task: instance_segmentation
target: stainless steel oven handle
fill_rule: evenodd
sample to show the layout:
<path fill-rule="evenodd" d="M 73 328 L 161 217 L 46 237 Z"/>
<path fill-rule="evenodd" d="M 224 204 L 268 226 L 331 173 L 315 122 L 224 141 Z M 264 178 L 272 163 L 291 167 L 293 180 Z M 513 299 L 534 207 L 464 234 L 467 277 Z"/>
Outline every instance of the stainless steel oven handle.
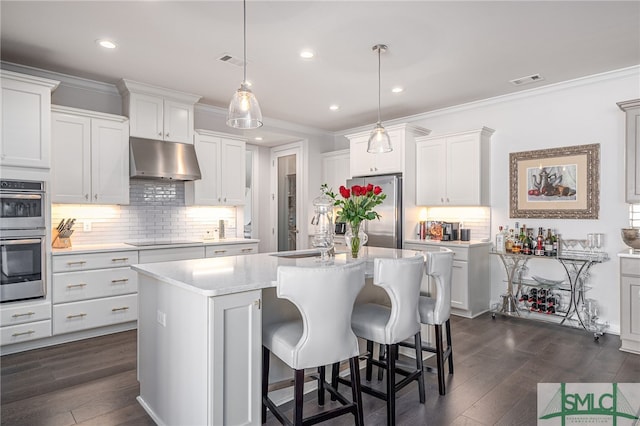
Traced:
<path fill-rule="evenodd" d="M 1 244 L 4 245 L 12 245 L 31 244 L 40 244 L 42 240 L 40 239 L 23 239 L 21 240 L 2 240 Z"/>
<path fill-rule="evenodd" d="M 42 194 L 30 194 L 10 193 L 9 193 L 4 192 L 0 193 L 0 198 L 7 199 L 18 199 L 23 200 L 38 199 L 36 200 L 42 199 Z"/>

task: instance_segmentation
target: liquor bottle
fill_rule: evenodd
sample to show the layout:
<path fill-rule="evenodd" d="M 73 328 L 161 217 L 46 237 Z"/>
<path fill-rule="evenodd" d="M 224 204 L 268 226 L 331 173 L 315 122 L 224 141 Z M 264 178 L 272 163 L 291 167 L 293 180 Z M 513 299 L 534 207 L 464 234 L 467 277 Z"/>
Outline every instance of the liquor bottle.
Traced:
<path fill-rule="evenodd" d="M 560 249 L 561 243 L 561 236 L 554 231 L 552 234 L 552 245 L 553 247 L 552 252 L 552 256 L 559 256 L 561 248 Z"/>
<path fill-rule="evenodd" d="M 504 253 L 505 251 L 505 237 L 502 226 L 499 226 L 499 230 L 495 238 L 495 248 L 496 252 L 500 253 Z"/>
<path fill-rule="evenodd" d="M 552 256 L 553 254 L 553 238 L 550 227 L 547 231 L 547 235 L 544 241 L 544 252 L 545 256 Z"/>
<path fill-rule="evenodd" d="M 515 230 L 511 229 L 509 230 L 509 234 L 507 237 L 505 241 L 505 251 L 508 253 L 512 253 L 513 249 L 514 237 L 514 231 Z"/>
<path fill-rule="evenodd" d="M 534 254 L 538 256 L 544 256 L 545 252 L 544 247 L 544 239 L 542 227 L 539 227 L 538 232 L 538 234 L 536 240 L 536 248 Z"/>
<path fill-rule="evenodd" d="M 520 254 L 521 253 L 522 245 L 522 241 L 520 235 L 514 236 L 512 250 L 512 252 L 516 254 Z"/>
<path fill-rule="evenodd" d="M 523 229 L 523 240 L 521 252 L 526 255 L 531 255 L 532 253 L 532 249 L 531 251 L 532 244 L 531 239 L 529 234 L 529 230 L 525 229 Z"/>

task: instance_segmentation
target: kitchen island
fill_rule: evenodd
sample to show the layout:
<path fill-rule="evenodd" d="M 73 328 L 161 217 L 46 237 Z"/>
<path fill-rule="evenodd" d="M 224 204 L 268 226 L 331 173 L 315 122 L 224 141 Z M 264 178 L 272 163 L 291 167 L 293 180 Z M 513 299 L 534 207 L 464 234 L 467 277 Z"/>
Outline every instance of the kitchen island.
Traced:
<path fill-rule="evenodd" d="M 261 424 L 261 343 L 262 325 L 297 315 L 297 310 L 288 302 L 275 298 L 275 289 L 278 266 L 317 267 L 321 265 L 312 250 L 179 261 L 132 266 L 139 276 L 138 373 L 140 392 L 138 400 L 155 422 L 161 425 L 188 424 L 198 425 Z M 353 260 L 345 254 L 337 254 L 332 261 L 336 264 L 366 261 L 368 277 L 373 273 L 373 259 L 377 257 L 394 258 L 415 256 L 416 251 L 365 247 L 361 259 Z M 358 297 L 359 301 L 384 301 L 385 293 L 368 283 Z"/>

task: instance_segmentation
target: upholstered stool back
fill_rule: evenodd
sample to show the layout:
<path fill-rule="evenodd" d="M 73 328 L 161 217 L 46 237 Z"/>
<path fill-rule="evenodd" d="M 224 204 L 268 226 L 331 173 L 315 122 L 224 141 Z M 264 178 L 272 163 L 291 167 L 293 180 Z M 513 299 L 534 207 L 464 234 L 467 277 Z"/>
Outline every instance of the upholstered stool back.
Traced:
<path fill-rule="evenodd" d="M 436 297 L 432 306 L 430 306 L 429 312 L 424 312 L 421 308 L 421 322 L 425 324 L 442 324 L 449 319 L 451 311 L 451 280 L 453 257 L 453 251 L 448 250 L 426 252 L 427 264 L 427 273 L 434 281 L 436 288 Z"/>
<path fill-rule="evenodd" d="M 364 285 L 365 275 L 365 262 L 360 262 L 338 266 L 319 266 L 315 268 L 280 266 L 277 273 L 277 296 L 291 301 L 301 313 L 302 319 L 301 330 L 280 330 L 276 333 L 293 333 L 297 336 L 267 335 L 263 344 L 293 369 L 302 369 L 331 364 L 358 355 L 358 341 L 351 327 L 351 317 L 355 299 Z M 289 337 L 298 337 L 297 342 L 292 346 L 277 343 L 285 341 Z"/>

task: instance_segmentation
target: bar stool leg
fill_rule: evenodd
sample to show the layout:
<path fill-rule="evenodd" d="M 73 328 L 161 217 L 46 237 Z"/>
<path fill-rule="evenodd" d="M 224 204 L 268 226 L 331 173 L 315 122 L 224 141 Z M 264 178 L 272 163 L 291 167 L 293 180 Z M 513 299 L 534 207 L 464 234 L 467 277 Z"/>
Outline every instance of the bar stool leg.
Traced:
<path fill-rule="evenodd" d="M 436 352 L 437 369 L 438 381 L 439 394 L 443 396 L 446 392 L 445 390 L 444 369 L 443 349 L 442 332 L 442 325 L 435 325 Z"/>
<path fill-rule="evenodd" d="M 299 370 L 295 370 L 294 379 L 294 407 L 293 411 L 294 425 L 302 425 L 303 417 L 303 408 L 304 386 L 304 368 Z"/>
<path fill-rule="evenodd" d="M 453 357 L 453 353 L 451 333 L 451 326 L 450 321 L 448 318 L 445 324 L 445 325 L 448 349 L 449 353 L 448 356 L 449 370 L 449 374 L 453 374 L 454 372 Z"/>
<path fill-rule="evenodd" d="M 318 369 L 318 405 L 323 406 L 325 402 L 325 366 L 319 366 Z"/>
<path fill-rule="evenodd" d="M 267 348 L 263 346 L 262 351 L 263 356 L 262 373 L 262 424 L 266 423 L 267 407 L 265 400 L 268 394 L 268 386 L 269 368 L 270 352 Z"/>
<path fill-rule="evenodd" d="M 350 358 L 350 365 L 352 396 L 352 400 L 357 406 L 355 416 L 355 422 L 356 426 L 363 426 L 364 424 L 363 416 L 362 397 L 360 385 L 360 381 L 359 360 L 357 356 Z"/>
<path fill-rule="evenodd" d="M 338 379 L 339 373 L 339 368 L 340 364 L 341 363 L 337 362 L 332 365 L 331 381 L 331 385 L 335 390 L 337 393 L 339 383 Z M 330 396 L 331 401 L 336 401 L 337 399 L 332 393 Z"/>
<path fill-rule="evenodd" d="M 421 346 L 422 344 L 421 338 L 421 334 L 419 331 L 414 337 L 416 353 L 416 367 L 419 372 L 418 382 L 420 403 L 425 404 L 425 390 L 423 368 L 423 363 Z"/>
<path fill-rule="evenodd" d="M 371 381 L 372 375 L 372 370 L 373 348 L 373 341 L 367 340 L 367 353 L 368 351 L 367 357 L 365 373 L 365 377 L 367 381 Z"/>
<path fill-rule="evenodd" d="M 396 360 L 395 353 L 397 350 L 397 345 L 386 345 L 387 365 L 388 368 L 387 375 L 387 426 L 395 426 L 395 405 L 396 393 L 395 376 Z"/>
<path fill-rule="evenodd" d="M 386 357 L 385 349 L 385 345 L 380 343 L 379 348 L 379 360 L 380 362 L 384 362 Z M 384 372 L 384 368 L 380 367 L 378 367 L 378 381 L 382 381 Z"/>

